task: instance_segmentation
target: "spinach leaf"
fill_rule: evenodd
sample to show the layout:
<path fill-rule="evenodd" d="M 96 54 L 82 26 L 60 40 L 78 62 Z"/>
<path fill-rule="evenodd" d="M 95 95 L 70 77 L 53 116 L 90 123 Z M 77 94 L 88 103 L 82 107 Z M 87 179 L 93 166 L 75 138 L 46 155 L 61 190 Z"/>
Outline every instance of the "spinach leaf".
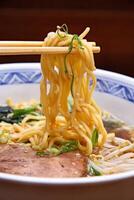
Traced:
<path fill-rule="evenodd" d="M 13 112 L 13 118 L 15 118 L 19 116 L 29 114 L 35 111 L 36 111 L 36 107 L 26 107 L 28 108 L 20 109 L 14 109 Z"/>
<path fill-rule="evenodd" d="M 36 107 L 30 107 L 22 109 L 12 109 L 11 107 L 7 106 L 1 106 L 0 109 L 0 122 L 3 122 L 1 121 L 12 124 L 21 122 L 22 120 L 25 116 L 26 115 L 31 113 L 35 111 L 36 111 Z"/>
<path fill-rule="evenodd" d="M 8 115 L 12 114 L 13 110 L 11 107 L 7 106 L 1 106 L 0 109 L 0 122 L 3 122 L 1 121 L 9 123 L 11 122 L 10 116 Z"/>

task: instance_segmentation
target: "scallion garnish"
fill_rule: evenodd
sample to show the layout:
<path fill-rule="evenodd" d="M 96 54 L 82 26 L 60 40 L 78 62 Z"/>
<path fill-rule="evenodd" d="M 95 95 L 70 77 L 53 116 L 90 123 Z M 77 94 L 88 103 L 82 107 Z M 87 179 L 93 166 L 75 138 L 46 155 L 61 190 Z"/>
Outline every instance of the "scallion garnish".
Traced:
<path fill-rule="evenodd" d="M 71 52 L 73 48 L 73 41 L 76 40 L 78 42 L 79 48 L 82 48 L 82 43 L 78 35 L 76 34 L 74 34 L 71 41 L 69 45 L 69 50 L 67 54 L 65 55 L 64 59 L 65 73 L 69 72 L 67 70 L 67 64 L 66 63 L 67 57 Z"/>
<path fill-rule="evenodd" d="M 102 175 L 101 172 L 100 172 L 95 168 L 92 166 L 90 166 L 90 169 L 89 174 L 92 176 L 101 176 Z"/>
<path fill-rule="evenodd" d="M 91 140 L 92 142 L 93 147 L 94 147 L 98 144 L 98 140 L 99 134 L 97 129 L 95 128 L 92 134 Z"/>
<path fill-rule="evenodd" d="M 64 143 L 60 146 L 54 146 L 49 149 L 45 151 L 39 151 L 35 154 L 41 157 L 43 156 L 50 155 L 54 155 L 56 156 L 60 154 L 70 152 L 76 150 L 78 147 L 77 141 L 71 140 L 73 141 L 69 141 Z"/>

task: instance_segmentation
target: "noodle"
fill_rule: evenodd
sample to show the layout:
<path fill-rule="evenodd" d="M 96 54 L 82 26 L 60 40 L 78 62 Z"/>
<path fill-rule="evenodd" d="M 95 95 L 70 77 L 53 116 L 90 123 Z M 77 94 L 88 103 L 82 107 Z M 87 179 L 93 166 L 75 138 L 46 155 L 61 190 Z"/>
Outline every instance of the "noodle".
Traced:
<path fill-rule="evenodd" d="M 59 30 L 55 33 L 49 33 L 47 37 L 45 38 L 43 46 L 67 46 L 71 49 L 73 47 L 77 50 L 77 54 L 70 54 L 70 50 L 67 55 L 41 55 L 41 65 L 43 77 L 41 81 L 40 89 L 41 99 L 41 103 L 43 106 L 43 113 L 46 118 L 46 122 L 44 135 L 49 132 L 49 139 L 48 146 L 55 143 L 50 141 L 54 139 L 55 131 L 60 133 L 56 141 L 62 138 L 69 140 L 69 133 L 72 129 L 71 138 L 79 142 L 79 147 L 83 145 L 85 154 L 90 155 L 93 149 L 91 139 L 93 131 L 96 127 L 99 133 L 99 146 L 101 146 L 105 143 L 107 134 L 102 122 L 100 109 L 98 107 L 92 97 L 96 84 L 96 78 L 93 72 L 95 70 L 93 54 L 91 45 L 88 44 L 86 40 L 83 40 L 83 37 L 85 37 L 89 31 L 88 27 L 80 36 L 68 34 Z M 57 116 L 61 116 L 65 121 L 64 128 L 60 131 L 61 127 L 56 126 L 61 123 L 58 120 Z M 73 101 L 72 110 L 71 114 L 69 111 L 68 104 L 68 98 L 71 94 Z M 90 88 L 88 87 L 90 82 Z"/>

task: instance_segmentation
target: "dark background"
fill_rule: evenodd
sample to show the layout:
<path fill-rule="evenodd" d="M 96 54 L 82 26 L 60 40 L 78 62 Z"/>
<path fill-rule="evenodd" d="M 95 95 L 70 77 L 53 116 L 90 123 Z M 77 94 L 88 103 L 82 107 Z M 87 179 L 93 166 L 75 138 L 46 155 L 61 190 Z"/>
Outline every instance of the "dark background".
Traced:
<path fill-rule="evenodd" d="M 134 77 L 134 1 L 132 0 L 86 0 L 81 1 L 79 0 L 55 0 L 57 1 L 51 0 L 0 0 L 0 40 L 43 40 L 46 35 L 49 31 L 55 31 L 57 25 L 60 25 L 64 23 L 68 25 L 70 32 L 75 33 L 80 33 L 84 30 L 86 26 L 91 26 L 91 31 L 88 36 L 88 40 L 97 42 L 97 44 L 101 46 L 101 52 L 99 55 L 95 55 L 96 63 L 97 67 L 125 74 Z M 39 56 L 0 56 L 0 63 L 17 62 L 24 62 L 28 61 L 31 62 L 35 61 L 39 61 Z"/>

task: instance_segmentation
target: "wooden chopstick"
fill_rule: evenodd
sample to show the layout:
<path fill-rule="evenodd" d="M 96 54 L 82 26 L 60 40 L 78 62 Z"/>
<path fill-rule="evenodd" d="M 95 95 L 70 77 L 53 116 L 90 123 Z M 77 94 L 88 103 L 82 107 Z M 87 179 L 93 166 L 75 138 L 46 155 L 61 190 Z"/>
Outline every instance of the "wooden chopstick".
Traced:
<path fill-rule="evenodd" d="M 18 46 L 20 47 L 0 47 L 0 55 L 30 55 L 47 54 L 65 54 L 69 52 L 68 47 L 34 47 L 36 46 L 32 47 L 22 47 Z M 94 46 L 96 47 L 92 46 L 93 53 L 99 53 L 100 51 L 100 47 Z M 76 51 L 74 48 L 71 53 L 75 53 Z"/>
<path fill-rule="evenodd" d="M 45 53 L 50 54 L 64 54 L 68 53 L 68 47 L 42 47 L 43 45 L 43 41 L 0 41 L 0 55 L 36 55 Z M 90 46 L 91 44 L 92 46 L 93 53 L 99 53 L 100 51 L 100 47 L 96 47 L 96 43 L 94 42 L 88 42 Z M 71 52 L 75 52 L 75 48 L 74 50 Z"/>
<path fill-rule="evenodd" d="M 0 47 L 42 47 L 43 46 L 43 42 L 41 41 L 0 41 Z M 87 42 L 93 46 L 96 46 L 96 43 L 94 42 Z"/>

